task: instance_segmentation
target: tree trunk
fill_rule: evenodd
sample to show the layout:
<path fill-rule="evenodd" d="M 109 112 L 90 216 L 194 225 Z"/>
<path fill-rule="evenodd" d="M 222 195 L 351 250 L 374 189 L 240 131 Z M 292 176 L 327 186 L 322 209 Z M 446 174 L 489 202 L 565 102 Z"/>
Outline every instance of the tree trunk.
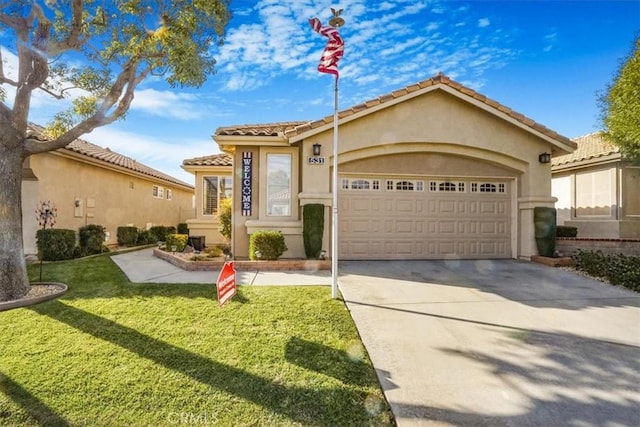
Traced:
<path fill-rule="evenodd" d="M 22 137 L 15 129 L 3 123 L 0 127 L 0 175 L 1 179 L 0 190 L 0 301 L 6 301 L 19 298 L 25 295 L 30 289 L 26 268 L 22 231 L 22 208 L 21 204 L 22 196 L 21 192 L 23 160 L 22 155 Z"/>

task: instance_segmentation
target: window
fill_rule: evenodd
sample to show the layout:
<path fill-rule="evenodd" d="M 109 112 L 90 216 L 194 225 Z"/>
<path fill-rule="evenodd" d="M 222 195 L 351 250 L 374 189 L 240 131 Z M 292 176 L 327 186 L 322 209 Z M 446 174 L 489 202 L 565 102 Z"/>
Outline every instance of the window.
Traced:
<path fill-rule="evenodd" d="M 203 215 L 215 215 L 218 211 L 220 201 L 224 199 L 232 196 L 232 181 L 231 177 L 205 176 L 203 183 Z"/>
<path fill-rule="evenodd" d="M 441 182 L 438 187 L 438 191 L 453 192 L 457 191 L 456 190 L 456 184 L 451 182 Z"/>
<path fill-rule="evenodd" d="M 267 154 L 267 215 L 272 216 L 291 216 L 291 176 L 292 158 L 290 154 Z"/>
<path fill-rule="evenodd" d="M 414 186 L 412 182 L 406 181 L 399 181 L 397 182 L 396 183 L 396 190 L 414 191 Z"/>
<path fill-rule="evenodd" d="M 354 189 L 361 189 L 366 190 L 370 189 L 370 185 L 369 181 L 365 180 L 355 180 L 351 182 L 351 188 Z"/>
<path fill-rule="evenodd" d="M 171 189 L 167 189 L 166 192 L 166 199 L 168 200 L 172 200 L 172 191 Z"/>
<path fill-rule="evenodd" d="M 152 189 L 152 193 L 153 197 L 158 198 L 164 198 L 164 188 L 159 186 L 153 185 Z"/>
<path fill-rule="evenodd" d="M 497 190 L 497 186 L 494 184 L 489 183 L 485 183 L 480 185 L 480 192 L 490 192 L 495 193 Z"/>

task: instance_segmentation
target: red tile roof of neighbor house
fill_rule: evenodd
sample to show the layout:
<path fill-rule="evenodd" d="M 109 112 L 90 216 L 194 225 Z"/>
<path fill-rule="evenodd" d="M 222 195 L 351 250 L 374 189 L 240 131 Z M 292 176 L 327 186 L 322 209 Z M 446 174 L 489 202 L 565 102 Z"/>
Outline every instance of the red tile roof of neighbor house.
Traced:
<path fill-rule="evenodd" d="M 232 157 L 225 153 L 211 155 L 189 159 L 185 159 L 182 164 L 184 166 L 232 166 Z"/>
<path fill-rule="evenodd" d="M 65 147 L 56 151 L 60 152 L 69 151 L 97 160 L 127 169 L 131 171 L 135 172 L 178 185 L 194 188 L 193 185 L 187 183 L 164 173 L 140 163 L 133 159 L 113 151 L 109 148 L 104 148 L 81 139 L 77 139 Z M 44 128 L 38 125 L 30 124 L 29 126 L 36 132 L 42 135 Z"/>
<path fill-rule="evenodd" d="M 575 147 L 575 143 L 569 139 L 523 115 L 463 85 L 452 80 L 446 76 L 439 74 L 431 78 L 378 97 L 338 112 L 338 118 L 342 119 L 382 104 L 399 99 L 430 86 L 439 85 L 444 85 L 485 104 L 505 114 L 530 128 L 571 147 Z M 319 120 L 306 122 L 288 122 L 265 124 L 219 127 L 214 135 L 271 136 L 283 135 L 288 138 L 295 136 L 333 122 L 333 114 Z"/>
<path fill-rule="evenodd" d="M 602 132 L 596 132 L 573 139 L 577 144 L 577 149 L 572 153 L 565 155 L 553 157 L 551 162 L 552 166 L 558 166 L 570 163 L 605 157 L 614 154 L 619 154 L 619 148 L 606 141 Z"/>

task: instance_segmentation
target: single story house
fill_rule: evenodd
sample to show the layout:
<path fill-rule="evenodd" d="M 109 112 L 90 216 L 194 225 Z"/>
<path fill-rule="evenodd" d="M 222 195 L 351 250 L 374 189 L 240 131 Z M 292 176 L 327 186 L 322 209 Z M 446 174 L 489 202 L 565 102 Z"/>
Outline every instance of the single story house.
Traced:
<path fill-rule="evenodd" d="M 440 74 L 431 78 L 338 112 L 338 152 L 333 153 L 333 115 L 311 122 L 291 122 L 219 127 L 213 137 L 221 151 L 232 156 L 233 228 L 231 246 L 236 259 L 248 258 L 249 236 L 257 230 L 278 230 L 284 233 L 288 250 L 282 258 L 304 258 L 302 211 L 306 204 L 321 204 L 325 206 L 323 247 L 331 257 L 332 191 L 338 191 L 338 254 L 340 259 L 363 260 L 390 259 L 461 259 L 528 258 L 537 253 L 534 234 L 533 211 L 536 206 L 554 207 L 555 199 L 551 194 L 551 157 L 571 153 L 576 147 L 574 142 L 497 102 Z M 332 188 L 332 163 L 334 154 L 338 156 L 338 188 Z"/>
<path fill-rule="evenodd" d="M 617 147 L 607 142 L 602 132 L 596 132 L 574 139 L 578 147 L 573 153 L 554 157 L 552 161 L 552 193 L 558 200 L 556 204 L 558 219 L 558 224 L 578 227 L 578 237 L 591 238 L 640 238 L 640 164 L 625 160 Z"/>
<path fill-rule="evenodd" d="M 77 230 L 81 227 L 90 224 L 97 224 L 106 227 L 107 238 L 106 245 L 117 245 L 117 227 L 132 225 L 144 230 L 154 225 L 174 226 L 193 217 L 194 187 L 189 184 L 140 163 L 133 159 L 83 140 L 78 139 L 64 148 L 31 156 L 25 160 L 23 167 L 22 192 L 23 232 L 25 255 L 37 254 L 36 233 L 39 227 L 35 212 L 42 201 L 51 201 L 57 209 L 55 228 Z M 42 131 L 41 127 L 31 126 L 37 131 Z"/>

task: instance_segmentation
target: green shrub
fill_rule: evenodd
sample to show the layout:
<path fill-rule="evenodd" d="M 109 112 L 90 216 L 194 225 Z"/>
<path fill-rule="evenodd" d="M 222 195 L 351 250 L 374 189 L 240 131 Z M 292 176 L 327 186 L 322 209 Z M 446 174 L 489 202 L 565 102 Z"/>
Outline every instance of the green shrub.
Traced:
<path fill-rule="evenodd" d="M 52 261 L 73 259 L 76 251 L 76 234 L 74 230 L 62 229 L 39 229 L 36 234 L 36 242 L 38 250 L 38 258 L 45 261 Z"/>
<path fill-rule="evenodd" d="M 556 237 L 577 237 L 577 227 L 569 226 L 557 226 L 556 229 Z"/>
<path fill-rule="evenodd" d="M 173 251 L 173 246 L 175 246 L 175 252 L 182 252 L 186 246 L 188 239 L 188 235 L 184 234 L 179 234 L 173 233 L 167 235 L 165 242 L 166 250 Z"/>
<path fill-rule="evenodd" d="M 205 253 L 207 257 L 212 258 L 220 257 L 224 255 L 223 250 L 224 249 L 219 246 L 212 246 L 210 247 L 205 249 L 204 252 Z"/>
<path fill-rule="evenodd" d="M 188 228 L 188 224 L 184 223 L 179 223 L 177 227 L 177 234 L 189 234 Z"/>
<path fill-rule="evenodd" d="M 152 236 L 149 230 L 141 229 L 140 229 L 137 234 L 136 244 L 139 245 L 143 245 L 154 244 L 158 242 L 154 241 Z"/>
<path fill-rule="evenodd" d="M 320 204 L 308 204 L 303 207 L 303 239 L 306 257 L 309 259 L 317 259 L 322 249 L 322 242 L 324 230 L 324 205 Z"/>
<path fill-rule="evenodd" d="M 549 207 L 534 207 L 534 227 L 536 243 L 539 255 L 549 257 L 553 257 L 555 253 L 556 221 L 556 209 Z"/>
<path fill-rule="evenodd" d="M 93 224 L 80 227 L 78 235 L 80 252 L 83 256 L 97 254 L 104 252 L 106 247 L 104 246 L 105 236 L 105 228 L 104 226 Z"/>
<path fill-rule="evenodd" d="M 176 228 L 172 226 L 152 226 L 149 230 L 154 241 L 155 242 L 162 241 L 166 241 L 168 234 L 176 234 Z"/>
<path fill-rule="evenodd" d="M 138 228 L 131 226 L 121 226 L 117 228 L 117 239 L 118 245 L 123 246 L 133 246 L 136 244 L 138 236 Z"/>
<path fill-rule="evenodd" d="M 279 231 L 261 230 L 251 234 L 249 248 L 249 257 L 252 261 L 258 259 L 265 260 L 276 260 L 288 249 L 286 245 L 283 233 Z M 260 257 L 256 257 L 256 252 L 260 252 Z"/>
<path fill-rule="evenodd" d="M 227 241 L 231 241 L 232 225 L 232 198 L 226 198 L 221 200 L 217 217 L 220 225 L 219 232 L 225 237 Z"/>
<path fill-rule="evenodd" d="M 593 277 L 602 277 L 606 279 L 613 285 L 620 286 L 636 291 L 640 291 L 640 257 L 633 256 L 629 256 L 622 254 L 606 254 L 599 250 L 595 251 L 588 251 L 578 250 L 574 257 L 577 269 L 583 271 Z"/>

